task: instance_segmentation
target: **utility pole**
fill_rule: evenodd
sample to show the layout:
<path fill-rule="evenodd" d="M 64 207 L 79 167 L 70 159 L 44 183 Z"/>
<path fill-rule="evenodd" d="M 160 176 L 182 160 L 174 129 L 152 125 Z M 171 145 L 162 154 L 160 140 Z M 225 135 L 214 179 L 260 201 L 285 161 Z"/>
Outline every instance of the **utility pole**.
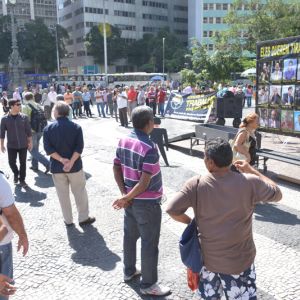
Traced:
<path fill-rule="evenodd" d="M 163 37 L 163 83 L 165 80 L 165 37 Z"/>
<path fill-rule="evenodd" d="M 108 85 L 107 75 L 108 73 L 108 68 L 107 51 L 107 40 L 106 23 L 106 13 L 105 4 L 105 0 L 103 0 L 103 15 L 104 13 L 103 22 L 103 29 L 104 47 L 104 61 L 105 77 Z"/>

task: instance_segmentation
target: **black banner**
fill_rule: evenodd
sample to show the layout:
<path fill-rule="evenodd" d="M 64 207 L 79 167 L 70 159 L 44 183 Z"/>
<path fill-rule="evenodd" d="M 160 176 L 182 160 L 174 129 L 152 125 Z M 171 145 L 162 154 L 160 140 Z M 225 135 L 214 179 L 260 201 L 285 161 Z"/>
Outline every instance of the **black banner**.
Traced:
<path fill-rule="evenodd" d="M 216 94 L 212 93 L 207 95 L 185 95 L 176 93 L 172 93 L 169 97 L 168 102 L 166 108 L 166 114 L 179 116 L 189 118 L 205 119 L 209 111 L 213 106 L 216 99 Z"/>
<path fill-rule="evenodd" d="M 256 111 L 260 117 L 260 127 L 263 131 L 276 132 L 288 135 L 295 135 L 300 136 L 300 36 L 263 42 L 257 44 L 257 67 L 256 90 Z"/>

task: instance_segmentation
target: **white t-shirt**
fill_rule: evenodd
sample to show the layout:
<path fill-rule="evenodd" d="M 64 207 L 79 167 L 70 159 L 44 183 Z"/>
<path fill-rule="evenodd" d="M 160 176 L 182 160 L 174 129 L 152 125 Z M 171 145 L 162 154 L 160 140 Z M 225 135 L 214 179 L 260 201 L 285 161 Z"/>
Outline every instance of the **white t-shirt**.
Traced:
<path fill-rule="evenodd" d="M 10 206 L 14 204 L 15 200 L 10 186 L 9 183 L 6 178 L 1 172 L 0 174 L 0 209 L 5 208 Z M 6 225 L 8 232 L 1 242 L 0 240 L 0 245 L 5 245 L 11 242 L 13 238 L 13 231 L 3 213 L 2 213 L 1 217 L 3 221 L 4 225 Z"/>
<path fill-rule="evenodd" d="M 122 93 L 118 95 L 117 99 L 117 103 L 118 109 L 124 108 L 127 107 L 127 95 L 125 91 L 122 92 Z"/>
<path fill-rule="evenodd" d="M 57 93 L 54 91 L 51 92 L 51 90 L 48 94 L 48 99 L 49 99 L 51 103 L 56 104 L 57 103 L 56 96 L 57 98 Z"/>

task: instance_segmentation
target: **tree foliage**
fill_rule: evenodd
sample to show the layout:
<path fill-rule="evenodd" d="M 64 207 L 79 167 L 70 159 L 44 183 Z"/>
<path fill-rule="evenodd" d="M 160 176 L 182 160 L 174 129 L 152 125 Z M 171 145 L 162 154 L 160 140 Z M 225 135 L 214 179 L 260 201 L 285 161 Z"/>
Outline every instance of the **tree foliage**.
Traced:
<path fill-rule="evenodd" d="M 104 47 L 103 28 L 97 25 L 92 27 L 90 31 L 86 36 L 85 41 L 86 48 L 89 55 L 93 56 L 96 63 L 100 64 L 104 64 Z M 108 64 L 111 64 L 114 60 L 119 59 L 124 57 L 124 52 L 126 45 L 125 41 L 121 37 L 121 31 L 117 27 L 110 25 L 110 29 L 107 40 Z"/>
<path fill-rule="evenodd" d="M 230 26 L 228 30 L 220 34 L 219 47 L 225 46 L 232 51 L 239 53 L 248 51 L 248 54 L 255 54 L 256 50 L 256 43 L 260 41 L 270 40 L 292 36 L 299 35 L 300 31 L 300 24 L 298 20 L 298 17 L 300 13 L 300 2 L 297 0 L 267 0 L 263 1 L 259 0 L 235 0 L 232 8 L 225 19 L 226 23 Z M 245 12 L 238 9 L 243 5 L 248 9 Z"/>
<path fill-rule="evenodd" d="M 11 24 L 10 17 L 8 16 L 1 16 L 0 19 L 0 46 L 1 44 L 0 51 L 0 63 L 8 64 L 8 60 L 11 50 L 11 41 L 10 22 Z"/>
<path fill-rule="evenodd" d="M 23 30 L 18 32 L 17 37 L 20 54 L 23 60 L 27 60 L 31 62 L 33 66 L 33 70 L 37 73 L 45 72 L 46 73 L 56 70 L 57 65 L 56 50 L 56 29 L 52 30 L 46 26 L 41 18 L 37 18 L 36 20 L 26 23 Z M 11 50 L 11 22 L 9 16 L 0 17 L 0 42 L 3 47 L 0 47 L 0 62 L 7 64 Z M 58 42 L 60 58 L 64 57 L 66 53 L 64 42 L 69 37 L 67 31 L 57 24 Z"/>
<path fill-rule="evenodd" d="M 35 73 L 39 73 L 43 72 L 48 73 L 52 72 L 56 69 L 57 65 L 56 48 L 56 30 L 51 30 L 46 26 L 41 18 L 36 18 L 38 19 L 26 23 L 23 30 L 19 32 L 18 37 L 19 45 L 23 46 L 18 48 L 20 48 L 20 54 L 23 59 L 31 61 L 33 65 Z M 64 57 L 65 53 L 64 43 L 63 40 L 68 38 L 68 33 L 61 26 L 57 27 L 58 33 L 58 37 L 59 53 L 61 58 Z"/>
<path fill-rule="evenodd" d="M 130 45 L 127 50 L 127 55 L 129 63 L 137 65 L 139 71 L 158 72 L 163 72 L 163 37 L 165 40 L 165 72 L 177 72 L 181 70 L 184 66 L 185 61 L 184 57 L 187 52 L 187 48 L 185 46 L 174 34 L 170 33 L 169 28 L 164 28 L 159 31 L 156 35 L 149 34 L 145 34 L 142 39 L 138 40 Z"/>

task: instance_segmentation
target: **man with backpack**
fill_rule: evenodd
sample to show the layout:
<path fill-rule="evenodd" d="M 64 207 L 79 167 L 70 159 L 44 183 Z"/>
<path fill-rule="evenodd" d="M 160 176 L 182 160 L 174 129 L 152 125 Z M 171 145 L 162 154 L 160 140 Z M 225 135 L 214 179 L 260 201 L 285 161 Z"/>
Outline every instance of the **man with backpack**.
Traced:
<path fill-rule="evenodd" d="M 27 115 L 29 119 L 31 127 L 32 133 L 32 142 L 33 146 L 30 152 L 32 157 L 32 164 L 31 169 L 38 172 L 38 163 L 41 163 L 46 168 L 45 173 L 46 175 L 50 169 L 50 161 L 43 155 L 39 151 L 39 146 L 41 137 L 42 138 L 44 129 L 47 125 L 47 121 L 44 112 L 42 108 L 39 104 L 34 101 L 34 96 L 31 92 L 27 92 L 24 96 L 25 100 L 25 105 L 23 109 L 23 113 Z"/>

